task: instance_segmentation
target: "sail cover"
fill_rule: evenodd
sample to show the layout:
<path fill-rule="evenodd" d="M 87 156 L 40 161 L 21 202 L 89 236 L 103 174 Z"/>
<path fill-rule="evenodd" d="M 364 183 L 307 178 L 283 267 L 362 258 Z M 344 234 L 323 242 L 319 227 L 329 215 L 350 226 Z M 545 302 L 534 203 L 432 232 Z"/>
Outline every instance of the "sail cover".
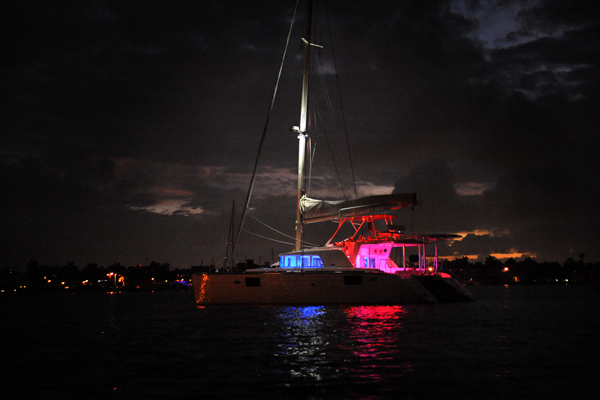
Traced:
<path fill-rule="evenodd" d="M 356 199 L 335 201 L 323 200 L 309 198 L 304 195 L 301 200 L 300 206 L 304 222 L 308 223 L 340 218 L 344 218 L 369 215 L 392 210 L 395 210 L 420 204 L 416 197 L 416 193 L 402 193 L 396 194 L 370 196 Z"/>

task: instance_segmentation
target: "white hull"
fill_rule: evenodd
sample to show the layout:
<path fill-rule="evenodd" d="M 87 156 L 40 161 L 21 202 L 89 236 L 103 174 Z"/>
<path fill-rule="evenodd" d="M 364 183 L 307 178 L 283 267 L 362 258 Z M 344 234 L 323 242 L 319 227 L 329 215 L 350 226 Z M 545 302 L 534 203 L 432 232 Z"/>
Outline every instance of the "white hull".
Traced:
<path fill-rule="evenodd" d="M 278 304 L 293 305 L 352 304 L 370 305 L 385 304 L 411 304 L 434 303 L 439 302 L 435 295 L 416 279 L 410 275 L 389 274 L 371 270 L 355 269 L 351 270 L 309 271 L 274 269 L 250 270 L 244 273 L 233 273 L 193 274 L 192 280 L 196 303 L 200 305 L 232 305 L 257 304 L 274 305 Z M 473 300 L 467 296 L 462 300 Z"/>

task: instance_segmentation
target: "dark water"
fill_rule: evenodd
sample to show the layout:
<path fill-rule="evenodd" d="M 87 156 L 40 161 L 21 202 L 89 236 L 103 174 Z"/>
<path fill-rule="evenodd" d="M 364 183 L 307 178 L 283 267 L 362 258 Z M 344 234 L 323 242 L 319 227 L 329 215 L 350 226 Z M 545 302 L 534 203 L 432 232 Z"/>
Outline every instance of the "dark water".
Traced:
<path fill-rule="evenodd" d="M 196 307 L 190 292 L 18 296 L 0 297 L 1 325 L 0 398 L 124 398 L 147 399 L 280 398 L 324 399 L 337 398 L 362 399 L 428 399 L 595 398 L 593 385 L 600 376 L 600 291 L 592 286 L 484 286 L 472 288 L 478 299 L 475 303 L 384 307 Z"/>

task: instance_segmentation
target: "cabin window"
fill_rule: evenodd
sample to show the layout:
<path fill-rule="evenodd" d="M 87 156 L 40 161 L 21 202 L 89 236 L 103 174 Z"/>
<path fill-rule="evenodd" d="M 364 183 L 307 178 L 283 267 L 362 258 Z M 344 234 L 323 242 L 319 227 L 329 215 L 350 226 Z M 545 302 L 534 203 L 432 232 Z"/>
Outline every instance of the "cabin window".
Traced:
<path fill-rule="evenodd" d="M 260 278 L 256 277 L 248 277 L 246 278 L 245 279 L 245 285 L 248 287 L 256 287 L 261 286 L 261 283 Z"/>
<path fill-rule="evenodd" d="M 288 267 L 295 267 L 296 265 L 296 257 L 290 256 L 284 258 L 285 260 L 285 266 Z"/>
<path fill-rule="evenodd" d="M 324 265 L 319 255 L 281 255 L 280 258 L 280 268 L 322 268 Z"/>
<path fill-rule="evenodd" d="M 347 285 L 362 285 L 363 280 L 361 279 L 363 278 L 362 275 L 345 275 L 344 278 L 344 284 Z"/>
<path fill-rule="evenodd" d="M 302 256 L 300 257 L 299 257 L 301 262 L 299 266 L 304 267 L 309 267 L 311 266 L 310 261 L 311 256 Z"/>
<path fill-rule="evenodd" d="M 375 266 L 375 258 L 371 258 L 365 257 L 364 260 L 364 268 L 374 268 Z"/>

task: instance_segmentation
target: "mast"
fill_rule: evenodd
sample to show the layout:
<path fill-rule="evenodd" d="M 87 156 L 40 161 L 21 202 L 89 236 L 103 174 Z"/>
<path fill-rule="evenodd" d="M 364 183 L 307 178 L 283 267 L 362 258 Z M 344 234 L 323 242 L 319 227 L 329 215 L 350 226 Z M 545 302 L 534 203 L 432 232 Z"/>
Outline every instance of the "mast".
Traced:
<path fill-rule="evenodd" d="M 312 29 L 312 0 L 307 0 L 306 22 L 303 43 L 304 46 L 303 51 L 303 75 L 300 122 L 298 132 L 299 145 L 298 166 L 298 182 L 297 205 L 297 215 L 295 223 L 296 235 L 296 239 L 295 250 L 298 251 L 302 249 L 303 233 L 303 218 L 300 205 L 302 196 L 305 194 L 304 173 L 307 148 L 310 144 L 307 132 L 308 110 L 308 99 L 310 60 L 311 33 Z M 310 154 L 310 149 L 307 153 Z"/>
<path fill-rule="evenodd" d="M 223 269 L 226 270 L 229 268 L 232 272 L 235 266 L 234 255 L 234 238 L 235 232 L 234 228 L 235 222 L 235 201 L 232 201 L 232 210 L 231 214 L 227 246 L 225 258 L 223 264 Z M 231 249 L 231 259 L 229 259 L 230 253 L 230 247 Z M 232 263 L 229 266 L 229 260 Z"/>

